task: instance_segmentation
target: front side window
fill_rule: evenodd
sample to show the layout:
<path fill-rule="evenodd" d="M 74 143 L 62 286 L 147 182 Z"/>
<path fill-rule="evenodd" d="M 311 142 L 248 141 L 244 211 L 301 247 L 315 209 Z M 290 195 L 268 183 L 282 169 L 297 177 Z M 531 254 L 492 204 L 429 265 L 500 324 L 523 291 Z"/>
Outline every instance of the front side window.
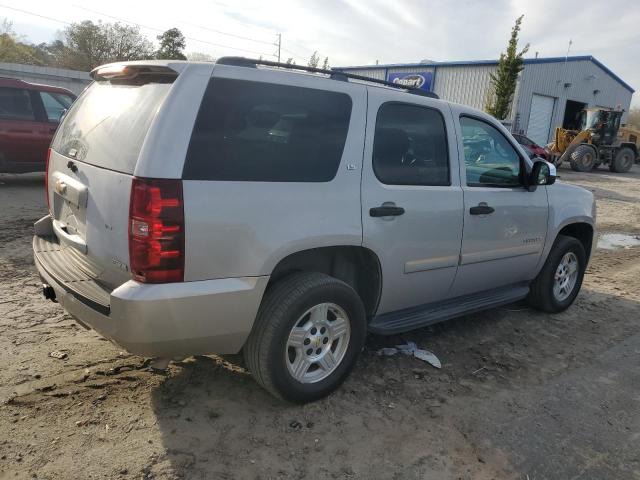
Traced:
<path fill-rule="evenodd" d="M 48 121 L 53 122 L 59 122 L 62 115 L 71 105 L 73 101 L 73 98 L 65 94 L 55 92 L 39 92 L 44 106 Z"/>
<path fill-rule="evenodd" d="M 401 185 L 450 185 L 447 140 L 444 119 L 438 110 L 420 106 L 397 103 L 388 103 L 381 106 L 378 112 L 374 137 L 373 166 L 376 176 L 382 183 Z"/>
<path fill-rule="evenodd" d="M 27 90 L 14 88 L 0 87 L 0 119 L 13 120 L 21 120 L 34 121 L 35 117 L 30 95 Z"/>
<path fill-rule="evenodd" d="M 500 131 L 485 121 L 463 116 L 460 120 L 461 125 L 467 185 L 477 187 L 511 187 L 520 186 L 521 159 L 517 151 Z"/>
<path fill-rule="evenodd" d="M 348 132 L 352 103 L 350 96 L 344 93 L 267 83 L 219 78 L 213 78 L 207 88 L 194 127 L 183 174 L 183 179 L 200 180 L 273 182 L 327 182 L 334 178 L 341 160 Z"/>

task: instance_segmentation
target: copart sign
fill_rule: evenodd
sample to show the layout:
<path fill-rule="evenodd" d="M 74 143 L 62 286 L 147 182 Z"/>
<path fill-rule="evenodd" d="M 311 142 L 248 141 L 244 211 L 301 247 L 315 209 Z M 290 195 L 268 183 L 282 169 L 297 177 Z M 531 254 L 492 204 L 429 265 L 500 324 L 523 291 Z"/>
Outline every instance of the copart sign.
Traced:
<path fill-rule="evenodd" d="M 408 87 L 417 88 L 427 91 L 431 91 L 432 83 L 432 72 L 420 72 L 416 73 L 388 73 L 388 77 L 387 80 L 394 83 L 404 85 Z"/>

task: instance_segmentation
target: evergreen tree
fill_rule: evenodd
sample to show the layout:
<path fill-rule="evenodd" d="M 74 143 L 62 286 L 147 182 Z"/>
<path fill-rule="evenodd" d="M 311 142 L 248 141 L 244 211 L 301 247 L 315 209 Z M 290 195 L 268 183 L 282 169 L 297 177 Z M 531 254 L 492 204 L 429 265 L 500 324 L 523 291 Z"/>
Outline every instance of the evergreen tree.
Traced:
<path fill-rule="evenodd" d="M 184 36 L 178 28 L 171 28 L 157 37 L 160 43 L 160 46 L 156 53 L 156 58 L 161 59 L 184 60 L 188 59 L 183 52 L 186 45 L 186 41 Z"/>
<path fill-rule="evenodd" d="M 494 117 L 500 120 L 505 120 L 509 113 L 515 92 L 518 76 L 524 67 L 524 61 L 523 57 L 529 49 L 529 43 L 519 52 L 517 51 L 518 43 L 518 38 L 521 27 L 521 24 L 524 14 L 517 18 L 514 26 L 512 30 L 506 53 L 501 53 L 498 65 L 496 72 L 490 74 L 490 87 L 487 104 L 484 109 Z"/>
<path fill-rule="evenodd" d="M 319 63 L 320 59 L 316 50 L 314 52 L 310 58 L 308 64 L 309 67 L 317 68 Z"/>

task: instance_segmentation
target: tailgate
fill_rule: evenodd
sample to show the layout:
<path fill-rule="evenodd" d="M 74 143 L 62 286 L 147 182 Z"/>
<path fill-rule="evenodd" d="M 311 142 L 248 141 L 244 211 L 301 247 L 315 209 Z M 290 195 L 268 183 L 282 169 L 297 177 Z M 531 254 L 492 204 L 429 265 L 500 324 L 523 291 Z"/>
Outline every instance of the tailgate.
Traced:
<path fill-rule="evenodd" d="M 124 78 L 117 76 L 117 72 L 107 79 L 100 78 L 84 91 L 64 118 L 52 143 L 47 174 L 50 212 L 53 220 L 53 230 L 63 249 L 72 248 L 78 255 L 67 256 L 71 268 L 75 268 L 106 287 L 113 289 L 130 279 L 128 238 L 129 204 L 133 176 L 146 138 L 157 114 L 167 97 L 177 73 L 167 68 L 127 67 Z"/>
<path fill-rule="evenodd" d="M 128 268 L 128 217 L 132 175 L 114 171 L 84 163 L 74 161 L 52 150 L 49 161 L 49 198 L 54 232 L 61 245 L 74 249 L 77 255 L 67 257 L 73 266 L 109 287 L 114 288 L 131 278 Z"/>

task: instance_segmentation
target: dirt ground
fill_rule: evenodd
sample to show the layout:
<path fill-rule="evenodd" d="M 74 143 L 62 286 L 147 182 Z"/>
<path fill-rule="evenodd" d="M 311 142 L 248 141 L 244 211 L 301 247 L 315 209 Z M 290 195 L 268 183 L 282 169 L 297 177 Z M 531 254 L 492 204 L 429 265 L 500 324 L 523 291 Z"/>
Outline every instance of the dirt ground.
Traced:
<path fill-rule="evenodd" d="M 32 223 L 45 213 L 41 176 L 3 176 L 0 185 L 0 478 L 81 479 L 241 479 L 245 478 L 432 479 L 640 479 L 640 247 L 596 251 L 577 302 L 563 314 L 547 315 L 518 304 L 469 316 L 397 337 L 370 337 L 358 365 L 342 388 L 326 399 L 306 406 L 285 405 L 265 393 L 242 367 L 239 358 L 199 357 L 172 364 L 166 376 L 150 372 L 144 359 L 128 355 L 94 333 L 79 326 L 56 305 L 43 299 L 31 255 Z M 583 175 L 561 168 L 562 180 L 589 188 L 597 194 L 599 231 L 640 235 L 640 167 L 627 174 L 614 174 L 603 170 Z M 434 352 L 443 363 L 440 371 L 412 357 L 379 357 L 376 350 L 408 340 Z M 50 358 L 49 353 L 56 350 L 67 352 L 68 359 Z"/>

